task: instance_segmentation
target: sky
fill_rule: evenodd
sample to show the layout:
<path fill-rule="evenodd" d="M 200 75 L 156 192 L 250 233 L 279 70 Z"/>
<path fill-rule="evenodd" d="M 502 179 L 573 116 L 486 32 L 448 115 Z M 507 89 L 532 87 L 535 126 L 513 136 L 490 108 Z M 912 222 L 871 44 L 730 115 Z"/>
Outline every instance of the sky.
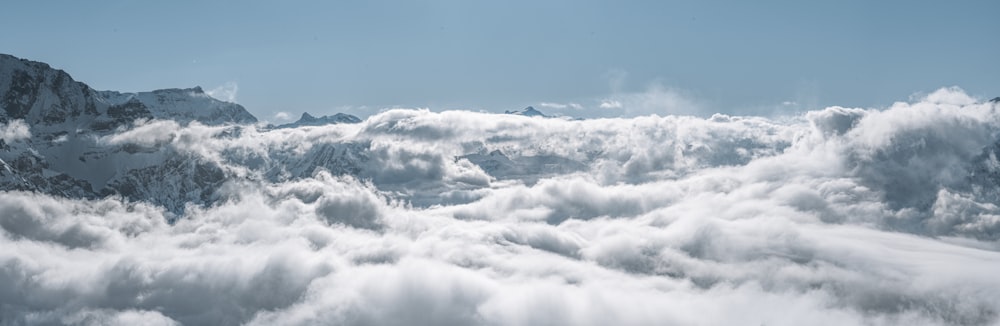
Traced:
<path fill-rule="evenodd" d="M 764 115 L 819 109 L 830 106 L 882 108 L 943 87 L 957 86 L 976 98 L 1000 97 L 1000 41 L 1000 2 L 994 1 L 753 1 L 253 1 L 27 1 L 5 4 L 8 13 L 0 23 L 0 52 L 51 64 L 99 90 L 131 91 L 201 86 L 217 97 L 239 103 L 261 119 L 278 122 L 309 112 L 315 115 L 345 112 L 364 117 L 390 107 L 453 109 L 496 112 L 532 105 L 545 112 L 582 117 L 721 113 Z"/>

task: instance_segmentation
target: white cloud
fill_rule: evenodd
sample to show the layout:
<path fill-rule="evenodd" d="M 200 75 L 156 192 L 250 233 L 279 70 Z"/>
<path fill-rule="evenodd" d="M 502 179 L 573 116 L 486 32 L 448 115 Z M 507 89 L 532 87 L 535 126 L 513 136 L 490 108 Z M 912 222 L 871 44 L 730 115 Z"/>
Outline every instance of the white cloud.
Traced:
<path fill-rule="evenodd" d="M 691 97 L 676 89 L 668 88 L 658 84 L 652 84 L 644 92 L 624 93 L 619 93 L 600 100 L 599 107 L 603 109 L 611 109 L 626 117 L 654 114 L 663 115 L 690 115 L 704 113 L 700 105 Z"/>
<path fill-rule="evenodd" d="M 237 82 L 230 81 L 225 83 L 206 92 L 210 96 L 216 99 L 228 102 L 236 103 L 238 90 L 239 88 Z"/>
<path fill-rule="evenodd" d="M 545 108 L 560 109 L 558 110 L 564 109 L 568 109 L 566 108 L 577 110 L 582 110 L 583 106 L 580 104 L 571 102 L 563 104 L 563 103 L 542 102 L 542 103 L 537 104 L 541 107 Z"/>
<path fill-rule="evenodd" d="M 292 115 L 288 112 L 280 111 L 282 112 L 278 112 L 274 115 L 274 119 L 280 121 L 287 121 L 292 120 Z"/>
<path fill-rule="evenodd" d="M 154 144 L 243 173 L 221 189 L 221 200 L 207 207 L 191 206 L 171 226 L 162 208 L 115 198 L 74 200 L 26 192 L 4 192 L 0 203 L 0 300 L 5 321 L 14 324 L 78 323 L 289 324 L 405 325 L 414 324 L 748 324 L 795 325 L 806 319 L 817 324 L 996 324 L 1000 317 L 1000 284 L 995 275 L 1000 268 L 1000 208 L 994 176 L 1000 173 L 996 147 L 1000 119 L 992 105 L 969 103 L 959 89 L 945 89 L 924 100 L 880 110 L 833 107 L 778 121 L 763 118 L 717 115 L 707 118 L 667 114 L 687 105 L 681 93 L 654 87 L 646 92 L 608 98 L 638 117 L 583 120 L 541 119 L 471 112 L 394 109 L 375 114 L 360 124 L 272 130 L 147 122 L 103 139 L 108 144 Z"/>
<path fill-rule="evenodd" d="M 692 115 L 705 114 L 704 109 L 693 97 L 679 89 L 667 87 L 656 81 L 648 84 L 643 91 L 625 91 L 625 84 L 628 74 L 625 70 L 610 70 L 606 75 L 608 79 L 611 95 L 605 97 L 598 100 L 597 107 L 603 109 L 603 112 L 594 112 L 597 117 L 633 117 L 645 115 Z"/>
<path fill-rule="evenodd" d="M 180 128 L 179 124 L 171 120 L 155 120 L 153 121 L 137 121 L 133 128 L 123 132 L 105 136 L 100 139 L 101 143 L 109 145 L 134 144 L 149 147 L 163 144 L 172 141 Z"/>
<path fill-rule="evenodd" d="M 603 109 L 619 109 L 623 107 L 622 103 L 620 101 L 616 100 L 605 99 L 600 102 L 599 107 Z"/>
<path fill-rule="evenodd" d="M 955 87 L 945 88 L 939 89 L 927 95 L 923 100 L 927 102 L 938 104 L 965 105 L 976 103 L 976 99 L 966 94 L 961 88 Z"/>
<path fill-rule="evenodd" d="M 30 128 L 23 120 L 17 119 L 19 120 L 12 120 L 4 124 L 0 124 L 0 140 L 3 140 L 7 142 L 11 142 L 29 138 L 31 137 Z"/>

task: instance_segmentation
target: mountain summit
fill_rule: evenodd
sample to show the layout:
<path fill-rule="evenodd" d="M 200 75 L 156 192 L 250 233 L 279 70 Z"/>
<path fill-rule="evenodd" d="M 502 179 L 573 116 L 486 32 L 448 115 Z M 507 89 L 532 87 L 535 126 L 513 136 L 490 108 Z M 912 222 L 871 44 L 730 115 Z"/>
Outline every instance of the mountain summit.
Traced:
<path fill-rule="evenodd" d="M 179 152 L 167 145 L 175 137 L 169 123 L 151 123 L 150 120 L 170 120 L 182 125 L 195 121 L 207 125 L 239 125 L 256 123 L 257 119 L 240 105 L 211 98 L 200 87 L 166 89 L 134 93 L 95 90 L 66 73 L 47 64 L 0 54 L 0 128 L 16 127 L 25 130 L 16 138 L 0 139 L 0 190 L 26 190 L 77 198 L 95 198 L 112 195 L 159 204 L 174 212 L 181 212 L 187 203 L 205 204 L 214 200 L 214 193 L 225 178 L 224 171 L 217 165 L 187 153 Z M 153 137 L 121 142 L 112 137 L 120 131 L 147 125 Z"/>
<path fill-rule="evenodd" d="M 31 125 L 33 130 L 44 129 L 49 126 L 70 124 L 77 128 L 108 130 L 139 119 L 170 119 L 182 124 L 193 121 L 211 125 L 226 124 L 249 124 L 257 122 L 256 118 L 240 105 L 215 99 L 206 94 L 200 87 L 184 89 L 162 89 L 149 92 L 127 93 L 112 91 L 97 91 L 85 84 L 76 81 L 64 71 L 52 68 L 47 64 L 14 57 L 10 55 L 0 54 L 0 105 L 3 109 L 0 113 L 0 121 L 19 119 Z"/>
<path fill-rule="evenodd" d="M 277 126 L 276 128 L 294 128 L 304 126 L 317 126 L 331 124 L 346 124 L 361 123 L 361 119 L 353 115 L 341 113 L 337 113 L 333 115 L 326 115 L 319 117 L 315 117 L 308 113 L 303 113 L 299 120 L 295 122 Z"/>
<path fill-rule="evenodd" d="M 535 117 L 535 116 L 542 117 L 551 117 L 537 110 L 531 106 L 529 106 L 520 111 L 505 111 L 505 114 L 522 115 L 522 116 Z"/>

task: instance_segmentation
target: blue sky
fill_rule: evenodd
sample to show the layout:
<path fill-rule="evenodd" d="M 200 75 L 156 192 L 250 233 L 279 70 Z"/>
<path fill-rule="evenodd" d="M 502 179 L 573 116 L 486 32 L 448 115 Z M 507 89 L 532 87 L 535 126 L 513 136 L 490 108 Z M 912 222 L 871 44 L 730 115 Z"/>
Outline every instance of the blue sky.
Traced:
<path fill-rule="evenodd" d="M 343 111 L 363 116 L 388 106 L 499 111 L 533 105 L 544 111 L 580 116 L 656 114 L 771 114 L 833 105 L 879 107 L 945 86 L 958 86 L 981 98 L 1000 96 L 1000 1 L 502 1 L 100 1 L 25 1 L 5 4 L 8 13 L 0 23 L 0 52 L 49 63 L 97 89 L 136 91 L 200 85 L 207 89 L 236 89 L 234 99 L 263 120 L 279 121 L 278 112 L 326 114 Z"/>

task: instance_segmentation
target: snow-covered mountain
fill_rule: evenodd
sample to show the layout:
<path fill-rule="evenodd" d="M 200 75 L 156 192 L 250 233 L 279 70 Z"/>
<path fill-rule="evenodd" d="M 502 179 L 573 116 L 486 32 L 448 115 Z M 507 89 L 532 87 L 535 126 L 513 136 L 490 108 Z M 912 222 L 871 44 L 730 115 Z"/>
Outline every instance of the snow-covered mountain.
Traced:
<path fill-rule="evenodd" d="M 33 130 L 65 130 L 69 127 L 96 130 L 109 130 L 138 119 L 168 119 L 183 124 L 194 121 L 204 124 L 215 125 L 230 123 L 241 124 L 254 123 L 258 120 L 240 105 L 215 99 L 204 93 L 200 87 L 185 89 L 163 89 L 150 92 L 126 93 L 111 91 L 96 91 L 83 83 L 75 81 L 64 71 L 55 69 L 44 63 L 21 59 L 0 53 L 0 105 L 4 106 L 0 119 L 9 120 L 20 119 L 30 124 Z"/>
<path fill-rule="evenodd" d="M 337 113 L 333 115 L 327 115 L 319 117 L 315 117 L 307 113 L 303 113 L 300 119 L 292 123 L 284 124 L 280 125 L 274 128 L 295 128 L 303 126 L 317 126 L 330 124 L 351 123 L 361 123 L 361 119 L 353 115 L 341 113 Z"/>
<path fill-rule="evenodd" d="M 256 123 L 257 119 L 240 105 L 214 99 L 203 92 L 201 88 L 155 90 L 150 92 L 128 93 L 95 90 L 83 83 L 75 81 L 69 74 L 45 64 L 0 54 L 0 126 L 24 125 L 30 136 L 22 139 L 0 139 L 0 190 L 32 190 L 71 197 L 90 198 L 109 195 L 119 195 L 138 200 L 150 200 L 179 212 L 186 202 L 205 203 L 224 177 L 220 169 L 209 162 L 161 146 L 165 139 L 155 139 L 146 144 L 114 143 L 109 136 L 152 120 L 165 120 L 181 125 L 196 123 L 206 125 L 242 125 Z"/>
<path fill-rule="evenodd" d="M 533 117 L 551 117 L 538 110 L 531 106 L 529 106 L 519 111 L 513 110 L 508 110 L 504 112 L 507 114 L 520 115 L 524 116 Z"/>
<path fill-rule="evenodd" d="M 95 90 L 47 64 L 0 54 L 0 94 L 2 98 L 0 116 L 0 190 L 26 190 L 72 198 L 97 198 L 113 196 L 156 204 L 179 216 L 189 205 L 206 206 L 225 198 L 220 192 L 228 182 L 278 182 L 311 177 L 322 170 L 337 175 L 351 175 L 377 182 L 390 189 L 396 184 L 404 184 L 406 179 L 382 174 L 380 168 L 387 166 L 399 166 L 398 162 L 372 156 L 371 141 L 364 138 L 343 140 L 327 138 L 303 143 L 267 143 L 245 146 L 239 139 L 246 134 L 261 135 L 300 134 L 299 126 L 346 126 L 356 129 L 361 120 L 346 113 L 315 117 L 305 112 L 297 122 L 275 127 L 256 126 L 257 119 L 238 104 L 220 101 L 205 94 L 200 87 L 133 93 Z M 199 146 L 220 146 L 200 151 L 191 149 Z M 328 130 L 318 132 L 329 136 Z"/>

